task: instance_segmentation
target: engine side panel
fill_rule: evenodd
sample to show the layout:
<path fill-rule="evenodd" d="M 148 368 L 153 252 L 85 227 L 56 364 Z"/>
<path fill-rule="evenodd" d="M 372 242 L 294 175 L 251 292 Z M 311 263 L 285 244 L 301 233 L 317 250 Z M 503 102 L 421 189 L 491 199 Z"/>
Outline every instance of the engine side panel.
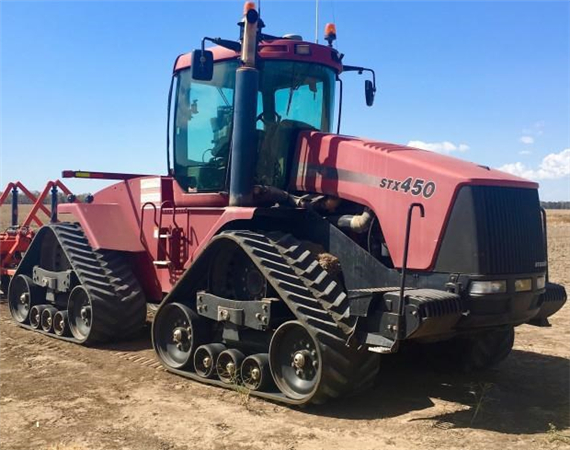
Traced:
<path fill-rule="evenodd" d="M 371 208 L 379 218 L 386 241 L 395 265 L 401 268 L 403 256 L 406 218 L 409 205 L 420 201 L 425 207 L 425 218 L 421 220 L 415 212 L 412 227 L 408 267 L 417 270 L 428 270 L 433 268 L 451 208 L 460 188 L 465 185 L 478 185 L 516 187 L 535 190 L 539 185 L 514 176 L 454 158 L 419 149 L 337 135 L 309 132 L 300 134 L 294 166 L 292 170 L 291 190 L 314 192 L 332 195 L 362 204 Z"/>

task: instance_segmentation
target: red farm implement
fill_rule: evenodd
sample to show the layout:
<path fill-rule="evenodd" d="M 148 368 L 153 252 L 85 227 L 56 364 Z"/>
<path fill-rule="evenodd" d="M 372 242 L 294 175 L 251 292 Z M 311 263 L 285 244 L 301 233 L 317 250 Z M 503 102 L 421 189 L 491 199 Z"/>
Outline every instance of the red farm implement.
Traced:
<path fill-rule="evenodd" d="M 0 232 L 0 275 L 2 279 L 2 292 L 6 292 L 8 281 L 15 272 L 17 267 L 35 234 L 35 229 L 44 225 L 48 218 L 50 222 L 57 222 L 57 206 L 59 189 L 66 195 L 72 195 L 71 191 L 59 180 L 48 182 L 38 197 L 19 181 L 8 183 L 0 196 L 0 206 L 4 205 L 11 193 L 11 214 L 10 225 L 4 230 Z M 32 202 L 32 206 L 22 222 L 19 221 L 19 197 L 22 193 L 28 200 Z M 49 195 L 51 198 L 49 207 L 44 204 Z"/>

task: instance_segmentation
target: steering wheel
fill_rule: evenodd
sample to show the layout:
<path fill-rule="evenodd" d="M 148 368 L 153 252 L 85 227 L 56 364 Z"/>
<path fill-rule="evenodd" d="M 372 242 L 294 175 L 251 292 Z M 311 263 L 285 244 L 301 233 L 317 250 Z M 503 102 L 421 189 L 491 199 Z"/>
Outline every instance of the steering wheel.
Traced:
<path fill-rule="evenodd" d="M 264 116 L 264 112 L 261 112 L 256 118 L 256 123 L 257 121 L 261 121 L 265 124 L 267 124 L 267 123 L 263 116 Z M 279 114 L 275 112 L 275 116 L 277 119 L 276 123 L 277 122 L 278 123 L 280 122 L 282 118 Z"/>
<path fill-rule="evenodd" d="M 214 149 L 207 149 L 203 152 L 202 157 L 202 162 L 206 164 L 205 157 L 208 152 L 212 153 L 212 150 Z"/>

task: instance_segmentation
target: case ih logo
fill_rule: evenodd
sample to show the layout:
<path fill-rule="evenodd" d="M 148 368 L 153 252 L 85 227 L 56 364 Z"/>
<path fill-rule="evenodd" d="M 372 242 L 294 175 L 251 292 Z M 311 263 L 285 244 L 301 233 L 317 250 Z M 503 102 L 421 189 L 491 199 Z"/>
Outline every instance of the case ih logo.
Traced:
<path fill-rule="evenodd" d="M 408 177 L 403 181 L 396 180 L 385 178 L 381 180 L 379 187 L 383 189 L 400 192 L 409 193 L 415 196 L 422 196 L 427 199 L 433 196 L 436 190 L 436 186 L 435 182 L 431 181 L 426 182 L 424 179 Z"/>

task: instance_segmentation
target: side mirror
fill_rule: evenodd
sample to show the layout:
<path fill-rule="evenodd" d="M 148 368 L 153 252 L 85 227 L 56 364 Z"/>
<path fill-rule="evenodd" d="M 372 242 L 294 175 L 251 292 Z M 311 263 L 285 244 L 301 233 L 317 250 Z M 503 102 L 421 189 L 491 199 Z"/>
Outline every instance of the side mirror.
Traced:
<path fill-rule="evenodd" d="M 372 81 L 370 80 L 365 80 L 365 93 L 366 103 L 368 107 L 372 106 L 374 102 L 376 89 Z"/>
<path fill-rule="evenodd" d="M 194 50 L 192 56 L 192 63 L 191 67 L 192 73 L 192 78 L 196 80 L 208 81 L 212 80 L 213 76 L 213 52 L 206 50 Z"/>

